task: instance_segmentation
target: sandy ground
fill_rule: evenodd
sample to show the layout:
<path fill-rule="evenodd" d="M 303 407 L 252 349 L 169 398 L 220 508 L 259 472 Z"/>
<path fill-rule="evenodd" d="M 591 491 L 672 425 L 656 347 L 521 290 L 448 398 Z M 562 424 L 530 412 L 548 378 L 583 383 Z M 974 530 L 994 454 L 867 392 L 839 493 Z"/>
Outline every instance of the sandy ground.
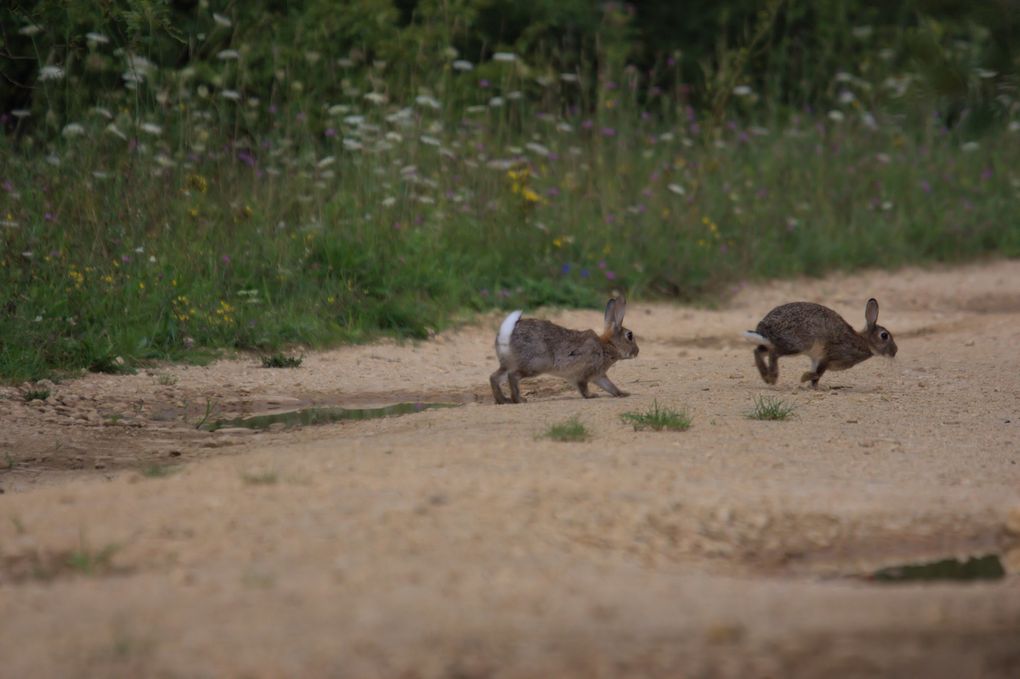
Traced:
<path fill-rule="evenodd" d="M 94 376 L 55 385 L 48 401 L 27 403 L 10 387 L 0 397 L 0 677 L 662 677 L 835 676 L 1020 677 L 1020 262 L 1001 262 L 941 271 L 876 272 L 744 289 L 718 311 L 632 303 L 627 322 L 641 345 L 640 357 L 614 367 L 611 377 L 633 396 L 585 401 L 563 383 L 546 377 L 524 383 L 527 405 L 494 406 L 488 388 L 496 316 L 418 344 L 383 343 L 307 354 L 299 370 L 266 370 L 251 356 L 203 367 L 161 366 L 133 376 Z M 896 335 L 900 355 L 824 376 L 818 392 L 796 382 L 808 359 L 783 358 L 777 387 L 763 385 L 740 333 L 782 300 L 807 299 L 828 303 L 859 327 L 868 295 L 881 301 L 880 321 Z M 323 404 L 367 406 L 403 401 L 456 402 L 463 406 L 385 419 L 252 433 L 232 428 L 211 433 L 195 428 L 202 421 Z M 986 552 L 1001 554 L 1009 576 L 982 583 L 880 584 L 861 577 L 880 566 Z M 683 433 L 634 432 L 618 415 L 652 405 L 688 408 L 694 427 Z M 759 394 L 779 396 L 797 407 L 789 422 L 758 422 L 744 416 Z M 595 435 L 587 443 L 556 443 L 540 436 L 550 425 L 576 415 Z M 546 315 L 572 328 L 598 325 L 599 313 L 576 311 Z"/>

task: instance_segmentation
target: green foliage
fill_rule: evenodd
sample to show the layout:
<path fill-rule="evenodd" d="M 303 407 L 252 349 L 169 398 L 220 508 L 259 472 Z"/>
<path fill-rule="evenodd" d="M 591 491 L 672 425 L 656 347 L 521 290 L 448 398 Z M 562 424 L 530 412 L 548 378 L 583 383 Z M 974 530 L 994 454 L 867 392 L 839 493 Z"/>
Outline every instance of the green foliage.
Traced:
<path fill-rule="evenodd" d="M 562 422 L 552 425 L 548 428 L 544 435 L 547 438 L 560 442 L 582 442 L 592 438 L 586 427 L 575 417 Z"/>
<path fill-rule="evenodd" d="M 261 361 L 262 367 L 267 368 L 299 368 L 303 361 L 302 357 L 291 356 L 278 352 L 268 355 L 262 356 Z"/>
<path fill-rule="evenodd" d="M 27 402 L 35 400 L 47 400 L 51 394 L 49 389 L 42 388 L 40 389 L 32 389 L 28 390 L 23 393 L 23 399 Z"/>
<path fill-rule="evenodd" d="M 355 0 L 349 3 L 219 3 L 124 0 L 102 3 L 17 0 L 0 7 L 3 47 L 18 58 L 0 62 L 6 82 L 21 83 L 0 98 L 0 332 L 0 377 L 37 380 L 56 370 L 128 371 L 146 359 L 206 360 L 217 347 L 279 352 L 288 346 L 362 341 L 380 335 L 424 339 L 461 312 L 554 305 L 598 307 L 613 290 L 690 300 L 724 292 L 748 279 L 970 258 L 985 254 L 1020 255 L 1020 177 L 1014 168 L 1020 140 L 1001 125 L 1018 107 L 1009 88 L 1014 48 L 982 11 L 958 7 L 951 21 L 933 8 L 897 9 L 840 1 L 757 3 L 736 0 L 677 10 L 663 3 L 606 6 L 598 13 L 579 0 L 561 2 Z"/>
<path fill-rule="evenodd" d="M 766 396 L 755 396 L 753 399 L 754 403 L 754 407 L 748 414 L 748 418 L 757 420 L 780 421 L 790 418 L 794 413 L 795 407 L 776 397 Z"/>
<path fill-rule="evenodd" d="M 621 418 L 624 422 L 632 425 L 635 431 L 647 429 L 658 431 L 666 430 L 671 431 L 686 431 L 692 425 L 692 419 L 686 410 L 678 410 L 660 407 L 656 400 L 651 408 L 641 412 L 627 412 L 622 414 Z"/>

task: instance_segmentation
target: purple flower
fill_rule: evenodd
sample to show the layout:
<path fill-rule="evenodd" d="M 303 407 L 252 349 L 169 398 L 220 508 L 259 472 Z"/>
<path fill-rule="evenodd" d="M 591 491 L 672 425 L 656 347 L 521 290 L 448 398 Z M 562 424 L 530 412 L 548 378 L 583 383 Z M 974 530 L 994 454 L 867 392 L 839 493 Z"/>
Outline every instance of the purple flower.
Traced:
<path fill-rule="evenodd" d="M 489 87 L 490 86 L 490 82 L 486 79 L 482 79 L 478 81 L 478 83 L 479 87 L 485 89 Z"/>
<path fill-rule="evenodd" d="M 601 131 L 604 136 L 608 137 L 612 137 L 616 135 L 616 130 L 611 127 L 603 127 Z"/>
<path fill-rule="evenodd" d="M 561 267 L 561 274 L 566 275 L 570 273 L 571 269 L 571 265 L 568 263 L 564 263 Z"/>
<path fill-rule="evenodd" d="M 128 263 L 131 261 L 131 257 L 128 255 L 122 255 L 121 258 L 121 262 L 124 263 Z"/>
<path fill-rule="evenodd" d="M 606 271 L 605 274 L 606 279 L 611 281 L 616 279 L 616 275 L 615 272 L 611 271 Z"/>
<path fill-rule="evenodd" d="M 13 182 L 9 179 L 5 179 L 3 183 L 3 187 L 5 191 L 9 192 L 13 192 L 15 188 Z"/>
<path fill-rule="evenodd" d="M 920 182 L 920 186 L 921 190 L 925 193 L 931 193 L 932 189 L 930 183 L 926 180 L 922 179 Z"/>
<path fill-rule="evenodd" d="M 337 132 L 334 128 L 330 127 L 324 131 L 324 135 L 328 138 L 332 138 L 337 136 Z"/>
<path fill-rule="evenodd" d="M 676 59 L 672 56 L 667 58 L 667 66 L 671 67 L 675 65 L 676 63 Z"/>
<path fill-rule="evenodd" d="M 993 170 L 989 167 L 985 167 L 980 175 L 982 181 L 989 181 L 993 176 Z"/>
<path fill-rule="evenodd" d="M 583 278 L 588 278 L 590 275 L 590 270 L 586 268 L 582 268 L 580 271 L 580 276 Z"/>
<path fill-rule="evenodd" d="M 546 195 L 550 197 L 556 197 L 560 195 L 560 191 L 557 187 L 553 186 L 546 190 Z"/>
<path fill-rule="evenodd" d="M 616 82 L 612 81 L 607 81 L 609 82 L 606 82 L 605 86 L 607 90 L 614 90 L 618 88 L 618 84 Z"/>
<path fill-rule="evenodd" d="M 592 129 L 594 125 L 593 121 L 589 119 L 585 119 L 587 120 L 582 121 L 581 126 L 583 129 L 588 130 Z"/>
<path fill-rule="evenodd" d="M 273 115 L 275 115 L 278 111 L 278 107 L 274 104 L 270 104 L 268 107 L 268 112 Z"/>
<path fill-rule="evenodd" d="M 604 260 L 600 260 L 597 265 L 599 269 L 605 270 L 607 266 L 606 262 Z"/>
<path fill-rule="evenodd" d="M 220 257 L 222 263 L 225 264 L 229 265 L 231 261 L 231 259 L 229 255 L 225 254 Z"/>
<path fill-rule="evenodd" d="M 44 221 L 49 222 L 54 222 L 56 219 L 55 214 L 49 211 L 44 212 Z"/>
<path fill-rule="evenodd" d="M 250 167 L 254 167 L 256 163 L 255 157 L 251 153 L 248 149 L 241 149 L 237 154 L 237 159 L 243 163 Z"/>

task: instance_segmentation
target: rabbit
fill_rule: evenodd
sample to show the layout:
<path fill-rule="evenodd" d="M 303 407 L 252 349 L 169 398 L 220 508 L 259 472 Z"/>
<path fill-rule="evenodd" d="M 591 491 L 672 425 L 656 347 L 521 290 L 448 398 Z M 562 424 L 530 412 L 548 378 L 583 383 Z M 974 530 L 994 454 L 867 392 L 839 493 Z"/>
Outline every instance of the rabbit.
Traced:
<path fill-rule="evenodd" d="M 845 370 L 875 355 L 895 357 L 897 346 L 890 332 L 877 324 L 879 305 L 875 298 L 867 301 L 865 312 L 866 328 L 859 333 L 836 312 L 822 305 L 806 302 L 797 302 L 780 305 L 768 313 L 758 324 L 756 330 L 744 332 L 745 338 L 758 345 L 754 352 L 755 363 L 766 384 L 776 384 L 778 377 L 778 357 L 805 353 L 812 359 L 812 369 L 802 375 L 801 382 L 810 381 L 812 388 L 817 388 L 819 379 L 827 369 Z M 767 367 L 764 358 L 767 353 L 769 360 Z"/>
<path fill-rule="evenodd" d="M 601 335 L 592 330 L 581 331 L 564 328 L 546 320 L 532 319 L 521 319 L 522 311 L 513 311 L 502 323 L 494 344 L 500 368 L 489 377 L 496 404 L 508 403 L 500 385 L 505 375 L 509 384 L 511 399 L 515 404 L 525 402 L 519 391 L 520 378 L 546 374 L 556 375 L 575 385 L 584 398 L 594 398 L 587 388 L 590 380 L 614 397 L 626 397 L 628 393 L 619 389 L 606 375 L 609 368 L 619 360 L 637 357 L 639 351 L 633 333 L 622 325 L 626 308 L 626 299 L 620 297 L 610 299 L 606 305 L 604 330 Z"/>

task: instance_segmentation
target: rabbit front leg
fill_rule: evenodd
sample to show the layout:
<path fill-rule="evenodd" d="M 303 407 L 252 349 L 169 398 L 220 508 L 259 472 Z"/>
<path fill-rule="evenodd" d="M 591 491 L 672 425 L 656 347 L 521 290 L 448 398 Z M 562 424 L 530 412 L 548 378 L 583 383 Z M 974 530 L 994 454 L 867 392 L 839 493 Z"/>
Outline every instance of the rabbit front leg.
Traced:
<path fill-rule="evenodd" d="M 624 397 L 629 396 L 629 393 L 619 389 L 606 375 L 600 375 L 592 380 L 601 388 L 615 397 Z"/>
<path fill-rule="evenodd" d="M 804 373 L 801 378 L 801 382 L 805 382 L 810 380 L 812 388 L 817 389 L 819 380 L 827 368 L 827 363 L 824 359 L 814 363 L 812 370 Z"/>

